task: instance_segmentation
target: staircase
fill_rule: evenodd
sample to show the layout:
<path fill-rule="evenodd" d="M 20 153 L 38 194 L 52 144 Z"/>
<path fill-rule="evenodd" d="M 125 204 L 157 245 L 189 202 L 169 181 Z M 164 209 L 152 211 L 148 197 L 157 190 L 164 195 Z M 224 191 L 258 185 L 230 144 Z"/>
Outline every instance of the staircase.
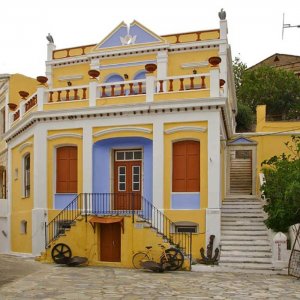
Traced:
<path fill-rule="evenodd" d="M 241 269 L 251 271 L 269 271 L 273 270 L 272 261 L 272 252 L 267 229 L 263 221 L 264 220 L 263 209 L 260 200 L 253 198 L 244 199 L 228 198 L 223 201 L 221 219 L 221 252 L 219 265 L 225 267 L 236 270 Z"/>

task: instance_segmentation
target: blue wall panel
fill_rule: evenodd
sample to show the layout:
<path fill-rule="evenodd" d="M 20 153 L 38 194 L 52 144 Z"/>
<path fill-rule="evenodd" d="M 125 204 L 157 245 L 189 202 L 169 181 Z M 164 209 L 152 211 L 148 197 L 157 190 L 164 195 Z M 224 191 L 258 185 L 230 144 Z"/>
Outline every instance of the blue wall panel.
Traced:
<path fill-rule="evenodd" d="M 171 203 L 171 208 L 174 209 L 200 209 L 200 193 L 174 193 L 172 194 Z"/>

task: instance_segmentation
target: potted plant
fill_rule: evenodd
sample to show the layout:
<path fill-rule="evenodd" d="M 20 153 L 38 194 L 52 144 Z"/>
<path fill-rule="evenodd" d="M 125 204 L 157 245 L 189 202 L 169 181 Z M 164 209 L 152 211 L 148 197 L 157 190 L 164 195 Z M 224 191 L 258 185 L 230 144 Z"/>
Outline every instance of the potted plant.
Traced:
<path fill-rule="evenodd" d="M 148 73 L 152 73 L 157 69 L 157 65 L 155 64 L 147 64 L 146 63 L 145 68 Z"/>
<path fill-rule="evenodd" d="M 23 98 L 21 99 L 24 99 L 25 101 L 26 97 L 28 97 L 29 93 L 25 91 L 19 91 L 19 95 Z"/>
<path fill-rule="evenodd" d="M 95 78 L 99 77 L 100 73 L 98 70 L 92 70 L 94 69 L 90 70 L 89 69 L 88 74 L 91 78 L 92 76 L 92 79 L 97 79 Z"/>
<path fill-rule="evenodd" d="M 44 85 L 48 80 L 49 79 L 45 76 L 37 76 L 36 79 L 40 84 Z"/>
<path fill-rule="evenodd" d="M 7 104 L 10 110 L 15 111 L 17 107 L 17 104 L 13 103 L 9 103 Z"/>

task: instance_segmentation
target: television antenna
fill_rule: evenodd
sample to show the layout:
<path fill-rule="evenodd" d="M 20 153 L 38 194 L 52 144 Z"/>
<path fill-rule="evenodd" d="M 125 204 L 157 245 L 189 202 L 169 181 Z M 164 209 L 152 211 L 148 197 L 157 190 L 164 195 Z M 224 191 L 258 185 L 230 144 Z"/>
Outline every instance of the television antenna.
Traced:
<path fill-rule="evenodd" d="M 283 14 L 283 19 L 282 34 L 282 39 L 283 41 L 284 33 L 284 29 L 291 28 L 300 28 L 300 25 L 293 25 L 285 23 L 284 22 L 284 12 Z"/>

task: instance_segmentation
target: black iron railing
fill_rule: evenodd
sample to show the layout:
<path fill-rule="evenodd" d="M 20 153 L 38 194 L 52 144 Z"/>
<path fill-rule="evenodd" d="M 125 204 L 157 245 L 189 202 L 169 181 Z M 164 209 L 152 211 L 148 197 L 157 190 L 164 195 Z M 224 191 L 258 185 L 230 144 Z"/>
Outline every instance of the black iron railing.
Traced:
<path fill-rule="evenodd" d="M 154 205 L 141 195 L 136 193 L 81 193 L 68 205 L 51 221 L 45 226 L 45 231 L 46 249 L 50 244 L 50 243 L 61 235 L 65 233 L 65 230 L 70 228 L 79 216 L 84 216 L 86 221 L 90 215 L 107 216 L 115 215 L 132 216 L 132 222 L 145 222 L 159 234 L 169 243 L 179 248 L 185 255 L 189 255 L 191 258 L 191 234 L 180 232 L 177 233 L 175 223 L 170 220 L 161 210 L 157 209 Z"/>

